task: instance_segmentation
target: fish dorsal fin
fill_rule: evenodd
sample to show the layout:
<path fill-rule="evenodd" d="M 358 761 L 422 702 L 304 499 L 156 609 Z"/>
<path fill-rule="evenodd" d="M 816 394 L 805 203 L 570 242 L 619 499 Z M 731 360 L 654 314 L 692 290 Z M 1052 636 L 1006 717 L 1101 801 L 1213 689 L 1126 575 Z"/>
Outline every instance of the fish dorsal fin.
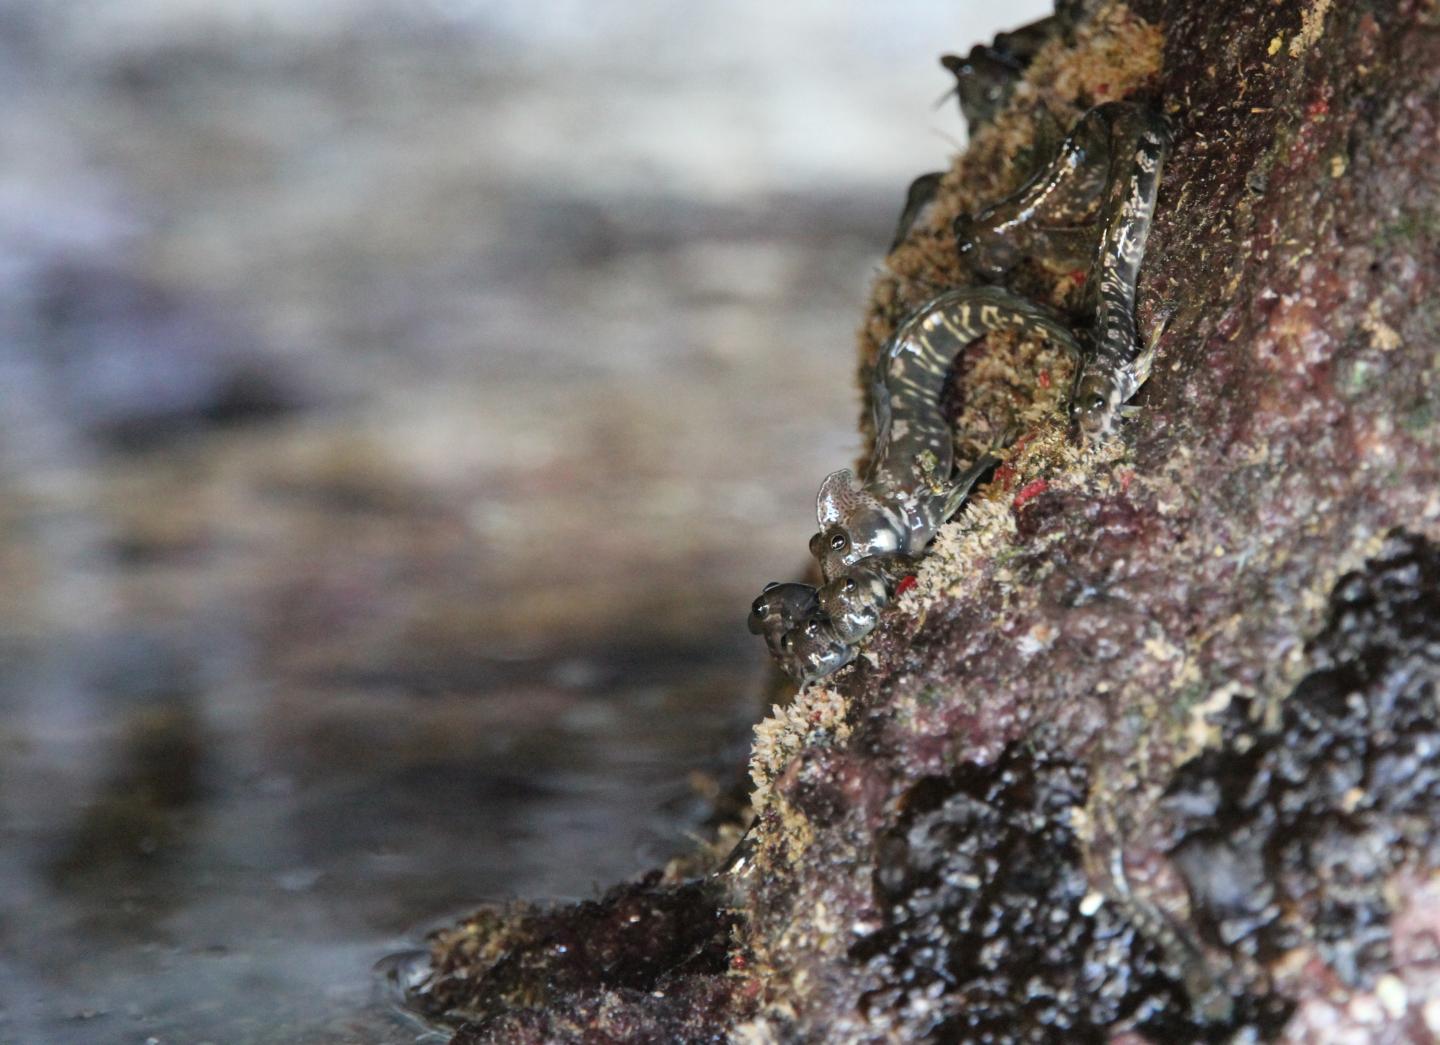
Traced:
<path fill-rule="evenodd" d="M 817 496 L 816 508 L 818 525 L 823 530 L 848 518 L 867 500 L 861 483 L 850 469 L 841 469 L 830 474 L 824 481 Z"/>

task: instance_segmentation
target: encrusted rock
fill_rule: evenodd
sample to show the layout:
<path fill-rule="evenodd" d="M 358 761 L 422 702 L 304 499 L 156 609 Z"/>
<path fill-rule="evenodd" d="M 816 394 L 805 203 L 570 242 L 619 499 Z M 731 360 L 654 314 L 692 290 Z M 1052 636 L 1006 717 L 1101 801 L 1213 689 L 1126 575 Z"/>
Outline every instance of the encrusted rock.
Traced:
<path fill-rule="evenodd" d="M 668 937 L 696 919 L 662 916 L 636 945 L 673 958 L 682 937 L 704 961 L 667 965 L 643 995 L 593 969 L 572 982 L 526 950 L 546 988 L 535 1009 L 513 1010 L 493 971 L 516 953 L 501 929 L 493 959 L 465 967 L 455 1003 L 497 1026 L 545 1025 L 556 1040 L 606 1040 L 617 1004 L 640 1040 L 701 1040 L 724 1029 L 737 1041 L 1189 1041 L 1243 1039 L 1416 1041 L 1440 1035 L 1440 780 L 1436 699 L 1440 650 L 1440 364 L 1440 268 L 1440 25 L 1433 4 L 1151 0 L 1104 6 L 1034 56 L 1024 81 L 942 180 L 935 200 L 878 280 L 861 335 L 861 370 L 907 310 L 964 276 L 946 231 L 957 214 L 1012 190 L 1033 166 L 1041 103 L 1061 122 L 1099 100 L 1142 95 L 1157 100 L 1176 128 L 1140 282 L 1140 326 L 1173 307 L 1150 379 L 1114 439 L 1081 452 L 1066 442 L 1055 404 L 1065 365 L 1023 345 L 985 344 L 966 353 L 946 401 L 960 429 L 985 435 L 1017 420 L 1028 429 L 994 478 L 937 538 L 914 586 L 881 621 L 856 663 L 760 728 L 753 825 L 740 864 L 714 881 L 725 897 L 676 883 L 645 886 L 700 912 L 704 933 Z M 1017 290 L 1067 309 L 1084 293 L 1071 273 L 1020 269 Z M 549 914 L 557 922 L 609 917 L 583 905 Z M 797 548 L 807 506 L 796 505 Z M 600 903 L 618 912 L 624 891 Z"/>

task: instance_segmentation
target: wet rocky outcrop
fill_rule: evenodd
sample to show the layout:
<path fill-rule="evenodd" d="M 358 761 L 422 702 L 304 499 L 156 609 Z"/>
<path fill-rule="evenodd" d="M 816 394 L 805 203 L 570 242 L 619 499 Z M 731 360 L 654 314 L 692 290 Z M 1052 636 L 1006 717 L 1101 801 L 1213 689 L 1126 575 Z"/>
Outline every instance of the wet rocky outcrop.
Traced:
<path fill-rule="evenodd" d="M 728 979 L 730 934 L 736 915 L 720 906 L 720 888 L 695 882 L 668 887 L 657 872 L 640 882 L 616 887 L 599 900 L 554 908 L 487 908 L 436 939 L 436 965 L 423 993 L 415 996 L 421 1011 L 434 1019 L 464 1019 L 455 1041 L 549 1042 L 589 1037 L 617 1041 L 725 1041 L 724 1028 L 747 1008 Z"/>
<path fill-rule="evenodd" d="M 800 694 L 759 727 L 752 762 L 754 820 L 742 859 L 711 881 L 730 922 L 725 962 L 623 1002 L 633 1020 L 660 1019 L 685 981 L 694 1005 L 738 1041 L 1010 1041 L 1427 1040 L 1440 1032 L 1440 926 L 1437 691 L 1440 675 L 1440 310 L 1434 285 L 1440 253 L 1440 14 L 1432 4 L 1159 0 L 1102 6 L 1033 57 L 1024 83 L 943 178 L 935 204 L 889 259 L 861 328 L 861 376 L 898 320 L 938 288 L 967 280 L 948 230 L 955 217 L 1015 187 L 1029 170 L 1041 107 L 1065 122 L 1096 101 L 1153 97 L 1176 128 L 1140 285 L 1142 330 L 1168 313 L 1153 375 L 1114 440 L 1082 451 L 1065 441 L 1058 409 L 1070 364 L 1022 344 L 977 345 L 961 362 L 946 398 L 965 446 L 1018 424 L 1025 431 L 1000 471 L 937 540 L 917 579 L 849 670 Z M 1030 262 L 1015 275 L 1017 288 L 1072 310 L 1084 294 L 1079 275 Z M 561 977 L 522 1001 L 533 1021 L 589 1003 Z M 487 1003 L 486 970 L 475 969 L 462 1008 Z M 677 899 L 693 889 L 680 869 L 651 886 Z M 586 1040 L 652 1040 L 608 1033 L 595 1017 Z"/>
<path fill-rule="evenodd" d="M 1415 994 L 1430 1000 L 1436 987 L 1430 961 L 1416 968 L 1402 956 L 1394 922 L 1411 903 L 1401 882 L 1428 878 L 1440 855 L 1440 718 L 1437 714 L 1437 681 L 1440 677 L 1440 546 L 1398 531 L 1362 569 L 1343 577 L 1333 593 L 1326 626 L 1306 651 L 1314 667 L 1284 700 L 1266 710 L 1253 700 L 1236 698 L 1216 720 L 1220 740 L 1178 768 L 1161 804 L 1172 835 L 1167 853 L 1184 881 L 1196 933 L 1278 995 L 1305 995 L 1311 990 L 1297 980 L 1296 955 L 1306 955 L 1306 969 L 1324 974 L 1334 990 L 1363 994 L 1381 989 L 1393 1020 L 1423 1025 L 1424 1013 L 1410 1013 L 1410 990 L 1400 977 L 1417 977 Z"/>

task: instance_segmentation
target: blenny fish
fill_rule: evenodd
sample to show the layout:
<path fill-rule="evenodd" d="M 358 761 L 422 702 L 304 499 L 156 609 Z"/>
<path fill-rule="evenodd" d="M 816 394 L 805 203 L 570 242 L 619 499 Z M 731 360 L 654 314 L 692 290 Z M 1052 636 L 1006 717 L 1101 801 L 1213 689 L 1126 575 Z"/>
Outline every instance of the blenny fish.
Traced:
<path fill-rule="evenodd" d="M 1085 313 L 1089 316 L 1069 403 L 1072 437 L 1094 439 L 1109 432 L 1119 407 L 1131 398 L 1148 376 L 1158 333 L 1142 346 L 1135 321 L 1136 287 L 1170 136 L 1164 117 L 1149 107 L 1135 102 L 1109 102 L 1086 111 L 1062 142 L 1053 159 L 1010 196 L 972 216 L 962 215 L 954 221 L 957 249 L 968 266 L 982 280 L 998 281 L 1025 257 L 1034 257 L 1057 269 L 1089 264 Z"/>
<path fill-rule="evenodd" d="M 943 292 L 902 323 L 882 351 L 873 375 L 871 394 L 876 439 L 870 467 L 863 481 L 844 468 L 826 478 L 817 496 L 817 519 L 820 529 L 809 544 L 829 581 L 863 558 L 892 554 L 918 557 L 943 523 L 957 512 L 976 481 L 1000 461 L 989 454 L 954 476 L 954 434 L 940 407 L 940 395 L 953 360 L 971 343 L 990 332 L 1016 329 L 1045 336 L 1076 354 L 1080 348 L 1065 320 L 1048 308 L 998 287 L 968 287 Z"/>
<path fill-rule="evenodd" d="M 1161 171 L 1170 143 L 1170 131 L 1160 114 L 1142 106 L 1114 103 L 1125 107 L 1111 119 L 1111 172 L 1100 217 L 1101 234 L 1089 287 L 1093 322 L 1087 338 L 1088 348 L 1076 375 L 1069 406 L 1072 436 L 1093 439 L 1107 434 L 1121 405 L 1128 401 L 1148 378 L 1163 322 L 1143 345 L 1139 339 L 1135 314 L 1138 275 L 1153 216 Z"/>

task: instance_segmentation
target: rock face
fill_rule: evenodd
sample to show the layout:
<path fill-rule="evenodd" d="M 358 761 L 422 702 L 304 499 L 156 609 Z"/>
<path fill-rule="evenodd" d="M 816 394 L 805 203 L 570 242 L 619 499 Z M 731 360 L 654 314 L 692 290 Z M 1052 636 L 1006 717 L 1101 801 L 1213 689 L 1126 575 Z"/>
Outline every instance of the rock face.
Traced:
<path fill-rule="evenodd" d="M 755 816 L 743 862 L 701 885 L 645 885 L 710 913 L 688 953 L 710 956 L 621 997 L 623 961 L 596 964 L 589 978 L 555 977 L 519 1002 L 537 1038 L 621 1040 L 863 1041 L 1339 1040 L 1410 1041 L 1440 1034 L 1440 563 L 1440 313 L 1434 286 L 1440 245 L 1440 16 L 1434 4 L 1158 0 L 1103 8 L 1039 53 L 1008 106 L 946 174 L 931 212 L 891 257 L 862 329 L 861 374 L 896 323 L 937 288 L 965 281 L 948 229 L 954 217 L 1015 187 L 1032 163 L 1038 106 L 1066 121 L 1093 103 L 1128 95 L 1155 98 L 1176 128 L 1140 284 L 1142 330 L 1170 310 L 1153 373 L 1115 439 L 1084 452 L 1066 444 L 1058 408 L 1069 364 L 1024 345 L 979 344 L 961 361 L 946 400 L 971 450 L 1017 420 L 1027 431 L 997 476 L 937 539 L 915 585 L 883 621 L 856 666 L 803 693 L 762 727 L 752 764 Z M 501 927 L 449 996 L 458 1010 L 487 1011 L 487 973 L 510 952 Z M 1083 292 L 1075 276 L 1032 265 L 1016 274 L 1017 289 L 1072 309 Z M 634 1037 L 605 1029 L 604 1006 L 625 1008 Z M 495 1040 L 493 1014 L 461 1031 L 461 1040 Z M 453 940 L 439 937 L 436 959 L 446 970 Z M 601 904 L 634 903 L 632 886 Z"/>

